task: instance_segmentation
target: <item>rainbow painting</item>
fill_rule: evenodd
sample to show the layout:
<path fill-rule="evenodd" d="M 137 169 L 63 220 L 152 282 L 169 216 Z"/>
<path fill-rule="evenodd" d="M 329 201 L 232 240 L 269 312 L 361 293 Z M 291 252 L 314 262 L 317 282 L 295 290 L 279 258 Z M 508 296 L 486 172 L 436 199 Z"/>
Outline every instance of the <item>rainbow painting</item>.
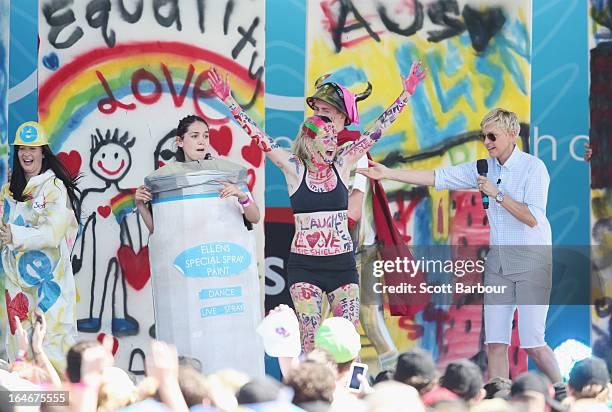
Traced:
<path fill-rule="evenodd" d="M 112 212 L 116 219 L 119 224 L 124 220 L 126 216 L 133 212 L 135 208 L 135 193 L 136 189 L 128 189 L 121 192 L 112 198 L 110 202 Z"/>
<path fill-rule="evenodd" d="M 234 97 L 241 103 L 247 103 L 257 94 L 249 113 L 256 121 L 263 125 L 264 102 L 263 97 L 264 84 L 246 69 L 229 58 L 209 50 L 179 42 L 154 41 L 118 45 L 113 48 L 100 47 L 86 52 L 56 70 L 39 88 L 39 118 L 46 130 L 53 150 L 59 150 L 70 134 L 77 129 L 85 117 L 96 110 L 111 115 L 114 109 L 109 102 L 120 102 L 118 109 L 132 110 L 131 106 L 153 104 L 160 93 L 171 94 L 176 107 L 194 104 L 196 115 L 205 98 L 212 106 L 216 100 L 210 92 L 206 73 L 212 67 L 216 67 L 222 76 L 229 74 Z M 132 96 L 134 88 L 138 89 L 138 79 L 149 86 L 153 85 L 155 90 L 140 91 L 140 96 Z M 216 119 L 207 117 L 210 125 L 226 124 L 229 120 L 224 115 Z M 134 103 L 134 97 L 140 100 Z"/>

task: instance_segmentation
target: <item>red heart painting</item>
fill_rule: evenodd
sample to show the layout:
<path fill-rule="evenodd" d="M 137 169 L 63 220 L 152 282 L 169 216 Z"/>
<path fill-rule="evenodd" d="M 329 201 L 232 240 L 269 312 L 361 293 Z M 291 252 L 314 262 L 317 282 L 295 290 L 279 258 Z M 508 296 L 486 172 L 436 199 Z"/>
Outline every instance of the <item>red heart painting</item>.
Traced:
<path fill-rule="evenodd" d="M 255 140 L 252 140 L 250 145 L 242 147 L 241 153 L 244 159 L 255 167 L 260 167 L 263 157 L 263 153 L 261 149 L 256 144 Z"/>
<path fill-rule="evenodd" d="M 321 235 L 320 232 L 316 232 L 306 235 L 306 239 L 311 248 L 315 248 L 314 247 L 320 238 Z"/>
<path fill-rule="evenodd" d="M 118 349 L 119 344 L 119 340 L 114 336 L 112 336 L 113 341 L 112 352 L 113 357 L 116 353 Z M 99 333 L 97 336 L 96 340 L 102 344 L 103 344 L 104 340 L 107 335 L 104 333 Z"/>
<path fill-rule="evenodd" d="M 17 293 L 14 298 L 11 298 L 8 290 L 5 290 L 5 296 L 10 329 L 11 334 L 14 335 L 16 328 L 15 316 L 18 316 L 21 321 L 27 320 L 28 316 L 28 312 L 29 302 L 26 295 L 21 292 Z"/>
<path fill-rule="evenodd" d="M 97 209 L 98 214 L 99 214 L 105 218 L 106 218 L 110 215 L 111 211 L 111 207 L 109 206 L 99 206 Z"/>
<path fill-rule="evenodd" d="M 250 192 L 252 193 L 256 180 L 256 175 L 254 169 L 248 169 L 247 174 L 247 186 Z"/>
<path fill-rule="evenodd" d="M 210 128 L 210 142 L 211 146 L 215 149 L 220 156 L 227 156 L 231 150 L 232 144 L 232 133 L 230 128 L 226 126 L 221 126 L 218 130 Z"/>
<path fill-rule="evenodd" d="M 122 245 L 117 252 L 118 261 L 123 273 L 128 284 L 136 290 L 141 290 L 147 283 L 150 277 L 149 253 L 148 246 L 143 247 L 136 255 L 132 248 L 126 245 Z"/>
<path fill-rule="evenodd" d="M 79 174 L 82 163 L 81 155 L 76 150 L 72 150 L 68 153 L 64 152 L 60 152 L 57 157 L 67 170 L 72 178 L 76 178 Z"/>

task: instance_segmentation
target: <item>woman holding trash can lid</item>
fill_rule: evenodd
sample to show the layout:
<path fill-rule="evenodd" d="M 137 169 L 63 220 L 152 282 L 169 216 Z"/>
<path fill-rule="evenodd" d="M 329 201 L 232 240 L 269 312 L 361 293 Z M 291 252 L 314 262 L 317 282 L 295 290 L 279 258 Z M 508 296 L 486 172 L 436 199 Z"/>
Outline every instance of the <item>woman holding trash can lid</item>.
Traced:
<path fill-rule="evenodd" d="M 212 159 L 209 135 L 209 127 L 205 120 L 198 116 L 193 115 L 189 115 L 180 120 L 177 128 L 176 139 L 177 150 L 175 156 L 176 161 L 181 162 L 189 162 L 208 159 Z M 227 198 L 232 196 L 236 197 L 243 211 L 245 219 L 251 223 L 257 223 L 260 218 L 260 212 L 255 202 L 249 194 L 242 191 L 237 186 L 230 183 L 224 183 L 224 187 L 219 194 L 222 199 Z M 152 194 L 149 187 L 142 185 L 136 189 L 135 200 L 136 207 L 142 218 L 150 233 L 153 233 L 154 227 L 153 216 L 147 204 L 152 200 Z"/>

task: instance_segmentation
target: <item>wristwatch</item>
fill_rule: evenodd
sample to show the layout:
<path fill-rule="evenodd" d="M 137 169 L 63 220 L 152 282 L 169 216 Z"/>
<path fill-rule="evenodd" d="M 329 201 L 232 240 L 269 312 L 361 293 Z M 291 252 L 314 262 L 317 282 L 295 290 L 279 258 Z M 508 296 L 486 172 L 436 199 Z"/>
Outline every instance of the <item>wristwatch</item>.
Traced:
<path fill-rule="evenodd" d="M 496 195 L 495 194 L 495 199 L 497 203 L 501 203 L 504 199 L 505 194 L 501 191 L 498 191 Z"/>

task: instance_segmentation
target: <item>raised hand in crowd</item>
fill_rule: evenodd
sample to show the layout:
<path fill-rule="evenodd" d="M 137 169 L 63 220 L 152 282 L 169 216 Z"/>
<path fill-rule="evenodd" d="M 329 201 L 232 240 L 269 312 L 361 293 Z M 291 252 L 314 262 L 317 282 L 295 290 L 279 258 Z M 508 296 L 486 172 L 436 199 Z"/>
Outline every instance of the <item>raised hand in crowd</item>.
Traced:
<path fill-rule="evenodd" d="M 15 335 L 17 340 L 18 346 L 18 351 L 16 361 L 20 361 L 25 360 L 28 353 L 29 343 L 27 332 L 24 329 L 19 316 L 14 316 L 15 324 Z"/>
<path fill-rule="evenodd" d="M 81 381 L 72 385 L 70 389 L 70 411 L 89 412 L 93 412 L 97 411 L 99 389 L 102 381 L 102 375 L 105 367 L 112 365 L 112 354 L 109 359 L 108 348 L 104 346 L 97 345 L 88 348 L 82 353 L 81 360 Z"/>
<path fill-rule="evenodd" d="M 188 407 L 181 392 L 178 380 L 179 363 L 177 351 L 175 346 L 159 341 L 153 341 L 151 344 L 151 355 L 146 358 L 146 365 L 147 375 L 153 378 L 158 382 L 159 394 L 162 401 L 174 411 L 187 411 Z"/>
<path fill-rule="evenodd" d="M 298 357 L 277 357 L 282 376 L 287 376 L 290 371 L 294 368 L 300 364 Z M 281 304 L 272 309 L 268 314 L 268 316 L 274 313 L 280 313 L 285 312 L 289 314 L 297 320 L 295 313 L 291 307 L 285 304 Z"/>
<path fill-rule="evenodd" d="M 43 312 L 37 309 L 34 313 L 35 318 L 31 344 L 32 348 L 32 354 L 37 365 L 45 370 L 49 375 L 52 385 L 58 388 L 62 386 L 61 378 L 47 356 L 44 350 L 44 341 L 47 330 L 47 326 L 46 319 Z"/>
<path fill-rule="evenodd" d="M 37 309 L 34 313 L 32 341 L 31 346 L 33 359 L 36 365 L 45 371 L 49 377 L 51 384 L 55 387 L 61 387 L 61 380 L 59 375 L 49 360 L 43 348 L 43 344 L 46 333 L 46 321 L 43 313 Z M 15 334 L 17 338 L 18 346 L 18 353 L 15 362 L 27 361 L 30 344 L 28 336 L 28 332 L 24 329 L 19 316 L 14 316 L 16 327 Z"/>

